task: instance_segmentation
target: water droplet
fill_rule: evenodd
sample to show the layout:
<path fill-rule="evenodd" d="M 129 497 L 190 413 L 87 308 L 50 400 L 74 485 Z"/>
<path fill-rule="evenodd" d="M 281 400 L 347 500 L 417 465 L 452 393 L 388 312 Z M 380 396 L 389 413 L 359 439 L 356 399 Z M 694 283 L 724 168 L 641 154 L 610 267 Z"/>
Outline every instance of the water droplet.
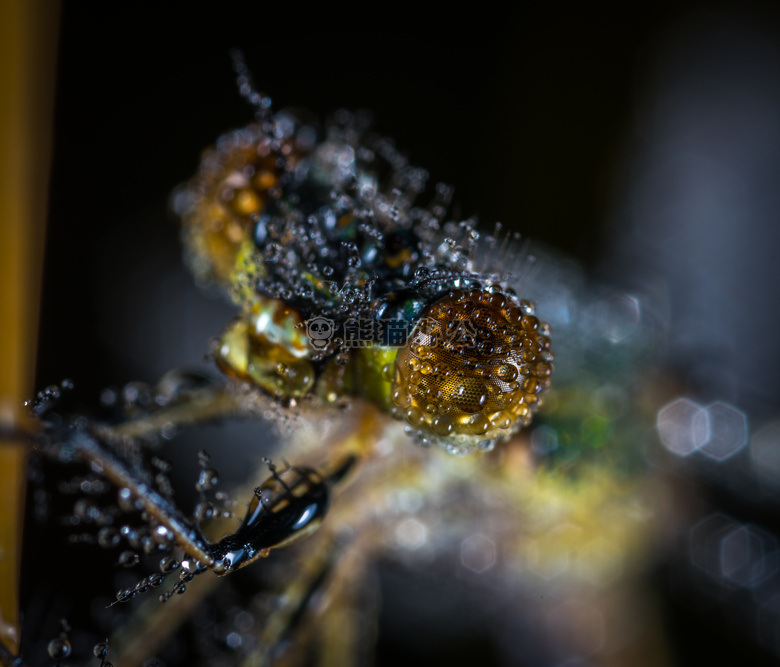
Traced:
<path fill-rule="evenodd" d="M 159 546 L 152 536 L 146 535 L 141 538 L 141 547 L 145 554 L 151 554 L 157 550 Z"/>
<path fill-rule="evenodd" d="M 508 413 L 503 411 L 498 413 L 493 417 L 492 422 L 494 426 L 498 428 L 503 429 L 509 428 L 513 421 L 512 416 Z"/>
<path fill-rule="evenodd" d="M 275 263 L 279 262 L 281 255 L 282 250 L 280 246 L 275 242 L 271 242 L 266 245 L 264 249 L 264 258 L 267 262 L 271 263 Z"/>
<path fill-rule="evenodd" d="M 89 501 L 83 498 L 81 498 L 75 502 L 73 508 L 73 514 L 78 517 L 83 519 L 85 517 L 90 514 L 93 507 L 93 504 Z"/>
<path fill-rule="evenodd" d="M 435 433 L 441 436 L 447 436 L 453 431 L 453 424 L 451 418 L 445 415 L 439 415 L 434 418 L 432 424 L 432 428 Z"/>
<path fill-rule="evenodd" d="M 487 417 L 483 414 L 474 414 L 469 420 L 469 430 L 476 435 L 481 435 L 487 432 L 490 427 L 490 423 Z"/>
<path fill-rule="evenodd" d="M 116 600 L 121 602 L 132 597 L 133 593 L 132 589 L 128 588 L 124 588 L 117 591 L 116 596 Z"/>
<path fill-rule="evenodd" d="M 162 546 L 168 546 L 172 543 L 174 538 L 173 534 L 166 526 L 159 525 L 154 528 L 152 534 L 155 541 Z"/>
<path fill-rule="evenodd" d="M 532 315 L 526 315 L 523 320 L 522 325 L 527 331 L 536 331 L 539 326 L 539 322 L 538 318 Z"/>
<path fill-rule="evenodd" d="M 196 505 L 194 513 L 195 517 L 198 521 L 204 521 L 210 519 L 214 516 L 214 507 L 212 503 L 205 501 L 206 502 L 201 502 Z"/>
<path fill-rule="evenodd" d="M 128 568 L 132 567 L 138 564 L 140 559 L 138 554 L 133 551 L 129 550 L 124 550 L 120 555 L 118 560 L 118 564 Z"/>
<path fill-rule="evenodd" d="M 198 481 L 196 487 L 197 491 L 201 491 L 213 488 L 218 483 L 219 477 L 217 472 L 209 467 L 200 471 Z"/>
<path fill-rule="evenodd" d="M 128 513 L 133 512 L 136 508 L 136 504 L 131 491 L 129 488 L 121 488 L 118 493 L 118 499 L 117 503 L 121 511 Z"/>
<path fill-rule="evenodd" d="M 411 398 L 407 392 L 400 388 L 394 391 L 392 395 L 392 399 L 394 404 L 400 407 L 408 407 L 411 402 Z"/>
<path fill-rule="evenodd" d="M 411 407 L 406 411 L 405 416 L 408 423 L 413 426 L 419 426 L 424 425 L 425 419 L 422 413 L 419 409 L 415 407 Z"/>
<path fill-rule="evenodd" d="M 524 381 L 523 385 L 523 389 L 526 393 L 531 394 L 539 393 L 542 389 L 542 385 L 538 379 L 530 377 Z"/>
<path fill-rule="evenodd" d="M 104 659 L 108 652 L 108 642 L 106 641 L 96 643 L 93 647 L 93 655 L 97 658 Z"/>
<path fill-rule="evenodd" d="M 69 641 L 63 637 L 59 637 L 50 641 L 47 648 L 48 655 L 54 660 L 58 662 L 70 656 L 71 652 L 71 646 Z"/>
<path fill-rule="evenodd" d="M 116 529 L 109 527 L 104 527 L 99 530 L 97 538 L 99 545 L 104 548 L 112 548 L 118 546 L 120 541 L 120 537 Z"/>
<path fill-rule="evenodd" d="M 125 538 L 132 549 L 140 549 L 143 535 L 143 531 L 141 529 L 137 530 L 133 529 L 128 526 L 123 526 L 120 532 Z"/>
<path fill-rule="evenodd" d="M 149 585 L 153 587 L 157 587 L 161 585 L 164 581 L 165 577 L 162 573 L 154 573 L 148 577 Z"/>

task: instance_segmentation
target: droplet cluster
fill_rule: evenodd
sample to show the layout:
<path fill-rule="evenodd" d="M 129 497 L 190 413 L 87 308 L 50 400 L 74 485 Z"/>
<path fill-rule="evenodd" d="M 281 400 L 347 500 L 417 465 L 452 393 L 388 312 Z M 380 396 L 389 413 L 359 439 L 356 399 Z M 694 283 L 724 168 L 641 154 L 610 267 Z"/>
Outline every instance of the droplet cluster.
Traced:
<path fill-rule="evenodd" d="M 442 444 L 467 451 L 473 447 L 489 448 L 494 441 L 529 423 L 533 414 L 542 403 L 542 395 L 549 386 L 553 360 L 547 326 L 538 320 L 530 303 L 517 301 L 497 290 L 455 290 L 430 307 L 423 315 L 404 348 L 398 352 L 393 397 L 396 415 L 405 419 L 411 427 L 432 444 Z"/>

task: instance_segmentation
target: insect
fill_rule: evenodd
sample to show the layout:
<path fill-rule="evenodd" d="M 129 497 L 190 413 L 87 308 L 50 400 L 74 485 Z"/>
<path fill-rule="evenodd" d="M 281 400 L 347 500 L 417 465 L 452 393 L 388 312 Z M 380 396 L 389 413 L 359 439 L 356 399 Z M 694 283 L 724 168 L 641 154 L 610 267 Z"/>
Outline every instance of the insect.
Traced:
<path fill-rule="evenodd" d="M 449 189 L 438 187 L 429 205 L 416 204 L 427 179 L 385 139 L 373 135 L 360 116 L 343 113 L 322 132 L 290 113 L 272 113 L 268 99 L 253 90 L 243 60 L 236 59 L 240 89 L 259 111 L 255 125 L 225 136 L 205 156 L 198 176 L 176 194 L 175 205 L 183 219 L 188 261 L 198 281 L 226 285 L 242 313 L 213 341 L 212 356 L 230 382 L 182 372 L 171 373 L 152 387 L 126 386 L 109 419 L 72 418 L 58 404 L 60 389 L 42 393 L 34 408 L 48 427 L 37 447 L 62 465 L 77 459 L 91 468 L 61 485 L 75 497 L 71 514 L 84 540 L 115 551 L 118 566 L 144 564 L 152 573 L 121 586 L 110 603 L 109 644 L 119 664 L 139 664 L 153 654 L 170 663 L 224 658 L 249 664 L 317 659 L 323 664 L 356 664 L 373 641 L 372 621 L 357 610 L 376 606 L 364 587 L 378 558 L 403 562 L 413 555 L 446 568 L 455 563 L 473 576 L 510 583 L 493 601 L 508 611 L 522 598 L 525 579 L 574 581 L 546 604 L 562 625 L 588 623 L 603 631 L 576 638 L 566 651 L 590 657 L 605 649 L 607 635 L 598 594 L 605 582 L 629 576 L 641 565 L 631 546 L 650 538 L 656 527 L 646 511 L 645 488 L 636 482 L 642 443 L 649 437 L 639 417 L 644 394 L 622 394 L 652 346 L 652 331 L 638 327 L 631 297 L 606 291 L 586 299 L 579 271 L 545 258 L 535 263 L 503 233 L 480 234 L 473 223 L 448 221 Z M 287 433 L 283 455 L 294 462 L 229 497 L 213 492 L 216 478 L 206 454 L 200 457 L 196 509 L 185 513 L 173 500 L 169 466 L 154 452 L 160 441 L 191 424 L 228 415 L 273 417 Z M 205 632 L 197 649 L 166 647 L 162 621 L 180 623 L 204 600 L 232 597 L 241 602 L 219 612 L 219 633 Z M 250 562 L 258 580 L 273 574 L 253 595 L 235 584 Z M 558 332 L 556 384 L 551 384 L 553 332 L 539 319 L 532 298 Z M 142 595 L 171 579 L 168 585 L 150 607 Z M 295 542 L 277 562 L 268 550 Z M 273 580 L 285 582 L 284 594 L 273 594 Z M 521 430 L 539 413 L 533 434 Z M 620 468 L 620 475 L 606 474 L 604 465 Z"/>

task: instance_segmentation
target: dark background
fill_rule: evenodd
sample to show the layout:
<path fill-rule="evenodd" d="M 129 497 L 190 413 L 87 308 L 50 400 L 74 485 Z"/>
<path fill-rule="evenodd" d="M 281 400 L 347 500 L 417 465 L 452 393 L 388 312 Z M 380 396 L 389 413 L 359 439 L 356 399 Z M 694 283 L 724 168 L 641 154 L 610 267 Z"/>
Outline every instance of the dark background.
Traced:
<path fill-rule="evenodd" d="M 194 174 L 201 151 L 226 130 L 247 124 L 252 112 L 237 94 L 228 53 L 233 46 L 243 49 L 257 86 L 272 96 L 276 107 L 299 106 L 324 116 L 341 107 L 373 110 L 377 129 L 390 137 L 435 180 L 454 185 L 461 218 L 476 213 L 484 225 L 501 222 L 595 267 L 617 233 L 615 212 L 626 181 L 624 170 L 632 150 L 636 109 L 648 55 L 665 33 L 705 11 L 730 20 L 777 26 L 772 4 L 703 10 L 694 3 L 650 3 L 623 13 L 586 6 L 574 10 L 551 2 L 504 11 L 480 6 L 462 12 L 388 6 L 368 9 L 213 3 L 205 11 L 184 5 L 65 3 L 62 20 L 52 176 L 37 381 L 38 387 L 72 377 L 82 406 L 94 405 L 101 388 L 133 380 L 152 381 L 171 366 L 200 361 L 231 309 L 197 292 L 181 264 L 177 225 L 167 206 L 171 190 Z M 705 659 L 711 664 L 770 661 L 747 633 L 732 630 L 725 616 L 701 612 L 668 593 L 667 572 L 661 569 L 653 581 L 663 596 L 674 654 L 681 665 Z M 379 644 L 390 655 L 412 664 L 402 645 Z"/>

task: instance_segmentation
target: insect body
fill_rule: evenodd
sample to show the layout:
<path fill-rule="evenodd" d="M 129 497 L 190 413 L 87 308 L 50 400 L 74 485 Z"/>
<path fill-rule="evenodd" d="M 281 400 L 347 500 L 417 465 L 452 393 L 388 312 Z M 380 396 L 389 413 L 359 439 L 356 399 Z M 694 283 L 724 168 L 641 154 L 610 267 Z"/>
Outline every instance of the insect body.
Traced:
<path fill-rule="evenodd" d="M 331 402 L 344 395 L 367 396 L 410 426 L 408 430 L 420 443 L 440 445 L 455 453 L 489 448 L 530 421 L 549 385 L 553 359 L 547 325 L 537 320 L 532 303 L 521 301 L 499 274 L 480 270 L 473 257 L 480 252 L 480 236 L 471 223 L 445 223 L 449 191 L 441 186 L 429 207 L 415 206 L 415 198 L 424 190 L 427 173 L 409 165 L 388 140 L 369 133 L 361 117 L 342 112 L 320 140 L 314 126 L 287 112 L 272 116 L 265 105 L 258 123 L 225 136 L 204 156 L 199 173 L 177 199 L 191 265 L 199 281 L 226 285 L 243 312 L 214 345 L 217 363 L 228 374 L 250 382 L 276 396 L 288 399 L 314 395 Z"/>
<path fill-rule="evenodd" d="M 253 645 L 246 629 L 241 650 L 248 664 L 265 664 L 300 622 L 304 646 L 317 643 L 318 632 L 300 619 L 316 607 L 323 634 L 343 637 L 342 654 L 373 638 L 370 622 L 355 630 L 369 563 L 417 555 L 460 564 L 470 573 L 496 572 L 502 584 L 488 596 L 516 605 L 518 571 L 551 580 L 567 571 L 576 583 L 606 580 L 636 567 L 632 550 L 650 534 L 642 486 L 630 482 L 647 432 L 637 426 L 644 394 L 629 392 L 647 347 L 643 336 L 635 335 L 632 350 L 620 346 L 634 331 L 611 292 L 586 299 L 578 272 L 550 262 L 530 291 L 556 329 L 556 386 L 549 386 L 553 360 L 549 328 L 537 315 L 509 261 L 519 257 L 499 235 L 480 235 L 471 222 L 446 222 L 450 190 L 439 186 L 430 205 L 415 205 L 428 176 L 407 163 L 388 140 L 372 135 L 361 116 L 342 113 L 322 132 L 298 114 L 270 112 L 269 103 L 250 89 L 248 95 L 260 110 L 255 124 L 224 136 L 204 156 L 197 176 L 175 195 L 190 266 L 199 282 L 226 288 L 242 310 L 213 343 L 212 357 L 232 382 L 211 384 L 197 375 L 170 373 L 148 391 L 149 397 L 104 421 L 63 416 L 54 393 L 45 393 L 36 409 L 46 431 L 38 443 L 54 457 L 82 459 L 101 480 L 108 511 L 87 512 L 83 497 L 74 504 L 75 525 L 98 522 L 93 542 L 123 551 L 114 562 L 130 566 L 144 558 L 155 572 L 135 583 L 119 576 L 112 613 L 133 615 L 130 632 L 116 631 L 110 641 L 123 664 L 140 664 L 153 653 L 185 665 L 188 657 L 166 657 L 163 646 L 137 646 L 169 617 L 181 620 L 205 598 L 217 579 L 200 573 L 230 574 L 275 550 L 318 533 L 285 553 L 285 566 L 271 561 L 218 581 L 228 600 L 237 580 L 270 572 L 287 587 L 269 611 L 260 585 L 241 602 L 258 618 Z M 233 415 L 268 417 L 305 402 L 308 414 L 339 416 L 286 434 L 285 456 L 318 464 L 289 466 L 233 495 L 235 511 L 213 512 L 204 498 L 215 476 L 203 462 L 198 487 L 202 499 L 190 515 L 174 503 L 166 470 L 154 454 L 155 438 L 195 423 Z M 417 442 L 461 454 L 509 441 L 489 456 L 451 457 L 409 446 L 398 424 L 381 418 L 380 411 L 392 415 Z M 159 597 L 169 604 L 142 607 L 136 594 L 161 585 L 176 569 L 178 580 Z M 98 488 L 91 479 L 80 479 L 66 489 Z M 520 431 L 536 414 L 538 421 L 533 433 Z M 340 483 L 350 469 L 361 468 L 348 485 Z M 228 513 L 244 520 L 227 528 Z M 332 659 L 322 664 L 351 664 L 349 659 Z M 308 664 L 304 653 L 289 659 Z"/>

